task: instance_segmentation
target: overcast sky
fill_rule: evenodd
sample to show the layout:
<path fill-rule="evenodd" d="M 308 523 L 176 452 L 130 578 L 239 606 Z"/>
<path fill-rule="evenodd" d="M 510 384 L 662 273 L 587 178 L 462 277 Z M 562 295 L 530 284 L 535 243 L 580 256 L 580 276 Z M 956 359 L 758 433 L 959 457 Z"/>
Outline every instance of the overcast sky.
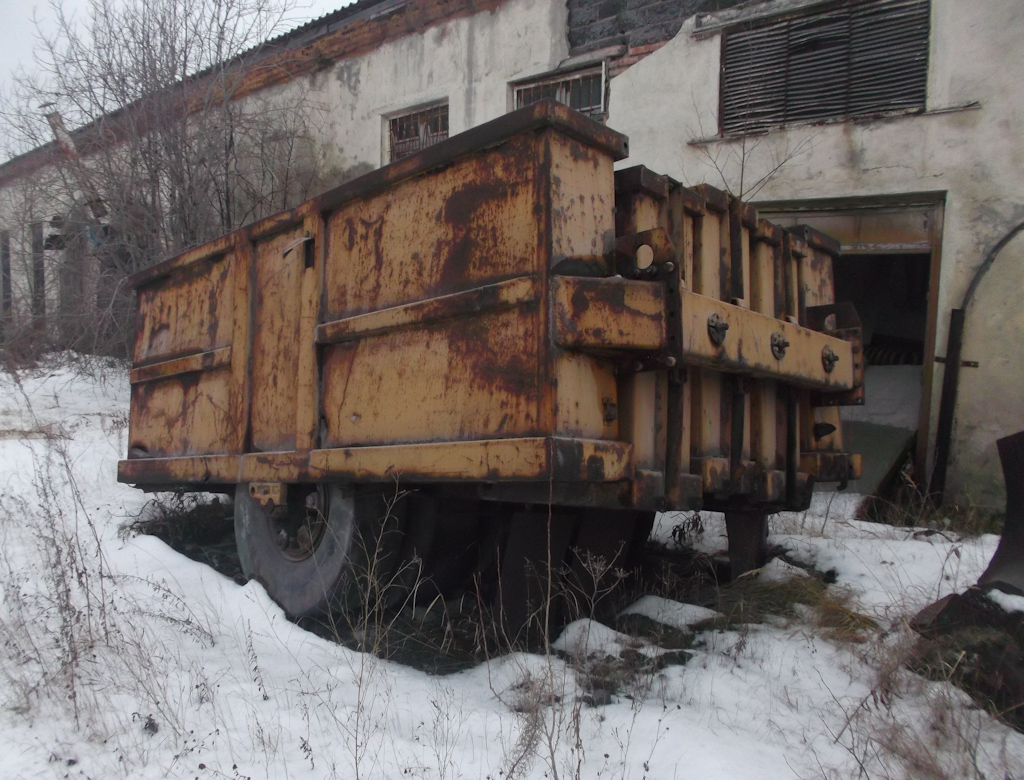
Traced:
<path fill-rule="evenodd" d="M 54 17 L 48 0 L 0 0 L 0 87 L 6 91 L 13 73 L 20 67 L 29 71 L 34 70 L 33 49 L 37 36 L 36 26 L 32 23 L 35 17 L 45 27 L 48 21 Z M 297 0 L 291 15 L 295 21 L 293 27 L 349 4 L 353 0 Z M 64 9 L 74 11 L 77 17 L 84 17 L 89 4 L 88 0 L 63 0 Z M 144 2 L 147 0 L 129 0 L 133 2 Z"/>

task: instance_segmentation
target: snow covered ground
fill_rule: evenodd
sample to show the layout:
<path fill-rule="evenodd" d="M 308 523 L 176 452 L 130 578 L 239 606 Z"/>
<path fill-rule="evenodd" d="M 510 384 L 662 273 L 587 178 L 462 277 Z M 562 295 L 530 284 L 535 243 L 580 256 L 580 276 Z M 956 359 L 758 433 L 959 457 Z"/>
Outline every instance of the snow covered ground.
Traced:
<path fill-rule="evenodd" d="M 433 676 L 331 643 L 293 626 L 254 582 L 242 587 L 151 537 L 119 534 L 119 527 L 140 512 L 150 497 L 116 482 L 116 461 L 125 453 L 128 389 L 126 373 L 110 367 L 81 377 L 55 364 L 0 381 L 0 777 L 265 778 L 605 778 L 1024 777 L 1024 738 L 975 708 L 961 691 L 913 676 L 898 661 L 912 640 L 904 621 L 931 600 L 974 583 L 996 546 L 996 537 L 966 540 L 853 521 L 857 497 L 820 495 L 810 512 L 773 519 L 773 543 L 787 547 L 791 560 L 836 572 L 834 588 L 852 593 L 853 604 L 881 627 L 863 644 L 836 639 L 810 619 L 775 621 L 700 634 L 688 662 L 634 675 L 601 707 L 584 702 L 586 656 L 660 653 L 597 623 L 578 622 L 555 644 L 572 656 L 513 654 L 449 676 Z M 631 609 L 680 628 L 709 617 L 705 610 L 650 595 Z M 721 519 L 708 514 L 696 543 L 712 554 L 725 545 Z M 667 540 L 678 518 L 661 516 L 656 533 Z M 797 576 L 778 560 L 761 577 Z"/>

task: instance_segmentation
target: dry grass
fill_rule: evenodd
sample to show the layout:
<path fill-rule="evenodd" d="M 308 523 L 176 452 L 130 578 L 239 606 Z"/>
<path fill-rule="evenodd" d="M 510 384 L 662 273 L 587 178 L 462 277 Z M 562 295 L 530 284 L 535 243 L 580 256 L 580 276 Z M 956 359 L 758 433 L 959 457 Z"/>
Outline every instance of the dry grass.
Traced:
<path fill-rule="evenodd" d="M 713 603 L 708 604 L 723 615 L 694 626 L 695 630 L 726 629 L 745 624 L 765 622 L 773 617 L 796 621 L 806 621 L 832 639 L 848 642 L 862 642 L 879 629 L 878 624 L 871 618 L 857 611 L 852 605 L 852 595 L 843 589 L 827 585 L 821 578 L 810 575 L 796 575 L 780 580 L 771 580 L 760 577 L 756 570 L 719 589 Z"/>
<path fill-rule="evenodd" d="M 1001 534 L 1004 515 L 997 507 L 983 506 L 972 503 L 947 503 L 937 507 L 904 471 L 900 478 L 900 484 L 885 497 L 874 496 L 865 500 L 859 514 L 859 519 L 901 527 L 918 528 L 970 537 L 988 533 Z"/>

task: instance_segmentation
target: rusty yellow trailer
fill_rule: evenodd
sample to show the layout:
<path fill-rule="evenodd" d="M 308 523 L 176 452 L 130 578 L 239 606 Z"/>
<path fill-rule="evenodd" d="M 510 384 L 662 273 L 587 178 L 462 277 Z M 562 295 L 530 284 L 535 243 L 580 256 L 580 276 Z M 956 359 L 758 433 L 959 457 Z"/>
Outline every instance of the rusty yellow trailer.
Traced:
<path fill-rule="evenodd" d="M 234 491 L 237 537 L 244 569 L 293 615 L 309 614 L 348 598 L 353 568 L 371 558 L 392 574 L 416 559 L 441 591 L 471 570 L 495 569 L 494 589 L 529 596 L 522 569 L 532 560 L 562 560 L 583 548 L 614 557 L 647 534 L 655 510 L 704 507 L 727 511 L 734 568 L 750 567 L 762 557 L 766 513 L 806 505 L 813 479 L 843 481 L 859 473 L 859 460 L 843 450 L 836 405 L 857 402 L 862 384 L 858 321 L 849 306 L 835 305 L 831 265 L 838 246 L 813 230 L 783 230 L 760 219 L 753 208 L 708 186 L 690 189 L 641 167 L 615 172 L 612 165 L 627 156 L 627 138 L 554 102 L 543 102 L 495 120 L 135 275 L 138 302 L 128 457 L 119 463 L 119 480 L 146 488 Z M 357 550 L 357 539 L 389 537 L 384 551 Z"/>

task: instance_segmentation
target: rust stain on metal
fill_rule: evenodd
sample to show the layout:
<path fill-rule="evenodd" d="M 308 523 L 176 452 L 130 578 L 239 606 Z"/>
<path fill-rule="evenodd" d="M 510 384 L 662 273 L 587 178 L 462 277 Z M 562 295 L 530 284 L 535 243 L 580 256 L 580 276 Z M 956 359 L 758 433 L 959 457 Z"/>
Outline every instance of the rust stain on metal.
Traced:
<path fill-rule="evenodd" d="M 664 349 L 667 343 L 665 328 L 665 286 L 651 282 L 628 281 L 620 278 L 610 279 L 594 279 L 579 277 L 557 277 L 552 280 L 552 303 L 556 343 L 570 349 L 589 350 L 618 349 L 645 351 Z"/>

